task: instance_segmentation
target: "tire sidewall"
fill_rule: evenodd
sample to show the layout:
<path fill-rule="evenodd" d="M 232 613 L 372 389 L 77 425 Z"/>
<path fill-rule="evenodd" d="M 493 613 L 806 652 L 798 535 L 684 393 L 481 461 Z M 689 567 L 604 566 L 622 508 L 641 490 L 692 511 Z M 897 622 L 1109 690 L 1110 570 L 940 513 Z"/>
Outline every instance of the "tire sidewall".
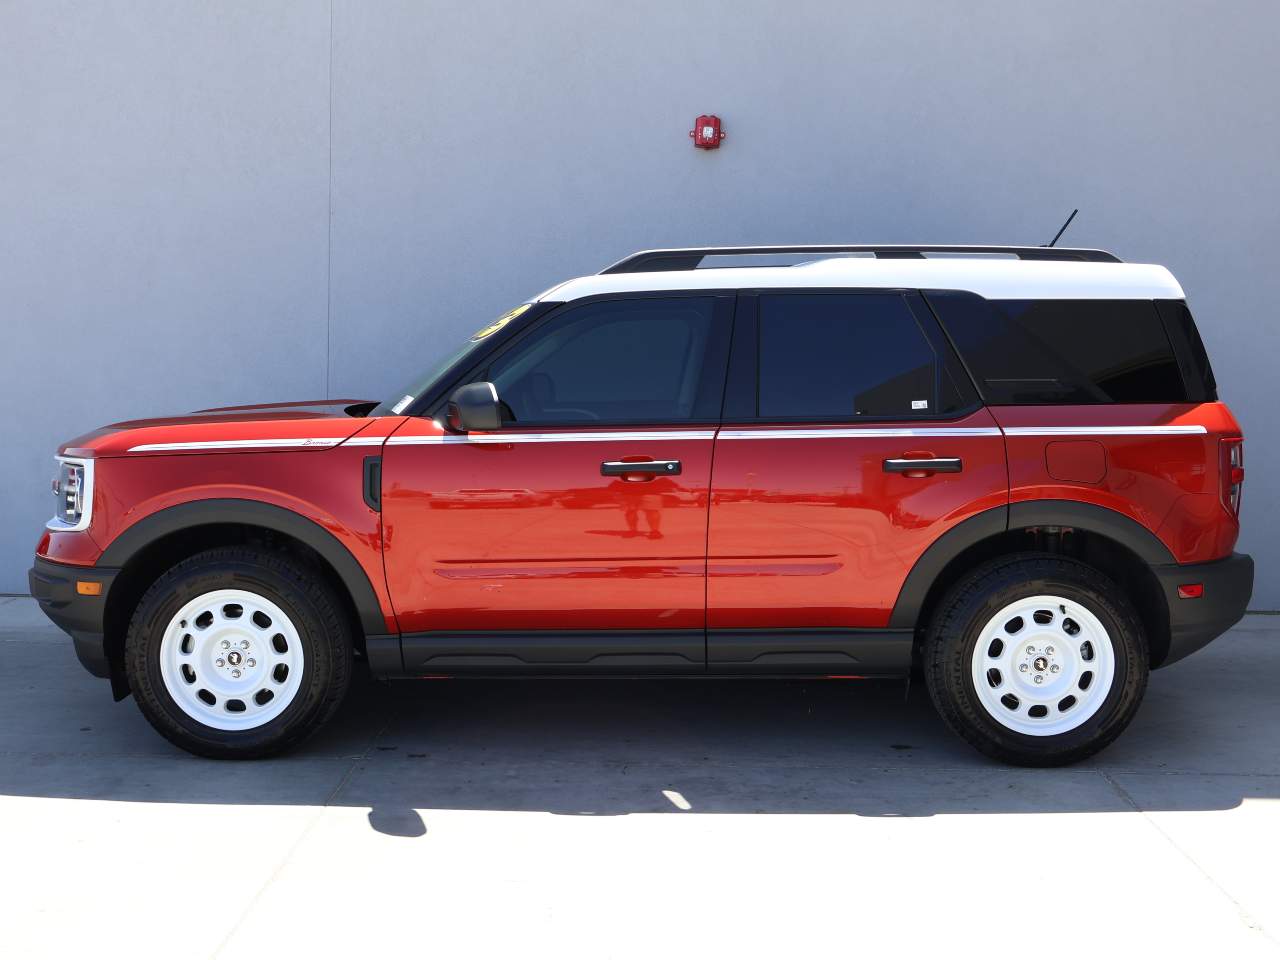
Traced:
<path fill-rule="evenodd" d="M 1147 647 L 1137 615 L 1116 587 L 1098 572 L 1077 562 L 1051 556 L 999 564 L 980 572 L 955 591 L 950 607 L 946 602 L 932 640 L 935 645 L 928 677 L 935 702 L 952 727 L 966 726 L 958 731 L 985 753 L 1013 762 L 1036 764 L 1068 763 L 1101 749 L 1118 735 L 1135 712 L 1147 679 Z M 984 706 L 974 686 L 972 660 L 986 624 L 1008 604 L 1039 595 L 1057 596 L 1082 606 L 1099 619 L 1111 642 L 1115 665 L 1110 689 L 1094 714 L 1074 729 L 1050 736 L 1033 736 L 1003 726 Z M 987 582 L 987 589 L 975 588 L 973 582 Z"/>
<path fill-rule="evenodd" d="M 135 696 L 147 717 L 164 735 L 185 748 L 210 755 L 251 754 L 272 749 L 297 730 L 308 727 L 323 705 L 334 671 L 334 650 L 326 638 L 323 614 L 300 586 L 269 565 L 242 559 L 193 559 L 166 573 L 147 591 L 135 612 L 126 642 L 126 663 Z M 259 594 L 281 608 L 296 628 L 303 650 L 303 678 L 290 704 L 277 716 L 258 727 L 245 730 L 221 730 L 205 724 L 185 713 L 170 693 L 161 675 L 161 644 L 168 625 L 184 604 L 206 593 L 223 589 L 237 589 Z"/>

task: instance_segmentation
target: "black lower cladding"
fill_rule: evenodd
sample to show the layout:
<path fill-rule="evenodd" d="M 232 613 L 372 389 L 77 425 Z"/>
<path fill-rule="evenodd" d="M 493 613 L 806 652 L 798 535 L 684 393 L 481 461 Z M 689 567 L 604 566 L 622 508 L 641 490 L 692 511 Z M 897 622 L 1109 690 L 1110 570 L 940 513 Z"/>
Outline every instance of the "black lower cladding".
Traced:
<path fill-rule="evenodd" d="M 449 632 L 405 634 L 401 641 L 403 676 L 450 675 L 643 676 L 708 675 L 809 676 L 842 675 L 902 677 L 910 671 L 913 635 L 911 630 L 815 629 L 787 630 L 630 631 Z M 377 673 L 392 674 L 396 663 L 389 655 L 370 664 Z"/>
<path fill-rule="evenodd" d="M 1199 564 L 1169 564 L 1153 566 L 1168 603 L 1170 628 L 1170 643 L 1168 655 L 1156 666 L 1164 666 L 1175 662 L 1198 650 L 1226 631 L 1243 617 L 1251 597 L 1254 578 L 1254 563 L 1249 555 L 1236 553 L 1225 559 Z M 1202 589 L 1199 596 L 1181 597 L 1178 588 L 1199 585 Z"/>
<path fill-rule="evenodd" d="M 58 563 L 37 557 L 28 575 L 31 594 L 47 617 L 57 626 L 71 636 L 78 659 L 92 675 L 103 678 L 111 677 L 110 663 L 105 650 L 104 621 L 105 599 L 118 570 L 112 568 L 86 567 Z M 83 595 L 77 589 L 78 580 L 102 585 L 97 595 Z"/>

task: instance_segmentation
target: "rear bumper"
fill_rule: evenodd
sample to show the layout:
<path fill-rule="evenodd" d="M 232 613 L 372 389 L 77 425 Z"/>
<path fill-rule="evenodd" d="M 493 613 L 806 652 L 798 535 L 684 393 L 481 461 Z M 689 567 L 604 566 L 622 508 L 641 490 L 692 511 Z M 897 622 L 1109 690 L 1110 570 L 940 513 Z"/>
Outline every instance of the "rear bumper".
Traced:
<path fill-rule="evenodd" d="M 1206 645 L 1240 620 L 1244 614 L 1252 594 L 1254 575 L 1254 565 L 1251 557 L 1244 554 L 1235 554 L 1225 559 L 1203 564 L 1175 565 L 1161 565 L 1153 568 L 1163 589 L 1169 610 L 1170 642 L 1168 654 L 1157 666 L 1164 666 L 1176 662 Z M 1178 587 L 1190 584 L 1202 584 L 1204 593 L 1199 597 L 1190 599 L 1179 598 Z"/>
<path fill-rule="evenodd" d="M 31 593 L 44 613 L 57 626 L 72 637 L 79 662 L 93 675 L 102 678 L 112 678 L 111 665 L 106 651 L 104 617 L 106 597 L 119 570 L 105 568 L 76 566 L 52 562 L 37 556 L 28 576 Z M 99 596 L 84 596 L 77 591 L 77 581 L 89 581 L 101 584 Z"/>

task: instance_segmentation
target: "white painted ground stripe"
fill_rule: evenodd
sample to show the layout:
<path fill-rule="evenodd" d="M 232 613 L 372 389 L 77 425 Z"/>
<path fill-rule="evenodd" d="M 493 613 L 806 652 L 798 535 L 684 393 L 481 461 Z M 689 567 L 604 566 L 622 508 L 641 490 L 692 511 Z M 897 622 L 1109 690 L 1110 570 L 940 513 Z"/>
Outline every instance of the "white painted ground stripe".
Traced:
<path fill-rule="evenodd" d="M 1151 426 L 1100 426 L 1042 427 L 1006 427 L 1005 434 L 1011 436 L 1122 436 L 1203 435 L 1208 433 L 1207 427 L 1200 425 L 1153 425 Z"/>

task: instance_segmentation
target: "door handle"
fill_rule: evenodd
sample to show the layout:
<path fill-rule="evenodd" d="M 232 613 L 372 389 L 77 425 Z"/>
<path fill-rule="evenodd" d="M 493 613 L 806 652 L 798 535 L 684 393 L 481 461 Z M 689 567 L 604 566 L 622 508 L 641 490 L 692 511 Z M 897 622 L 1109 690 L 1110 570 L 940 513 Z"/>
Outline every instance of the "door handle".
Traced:
<path fill-rule="evenodd" d="M 957 473 L 962 471 L 962 460 L 958 458 L 897 458 L 883 460 L 883 468 L 885 472 L 906 474 L 910 476 L 926 476 L 936 473 Z"/>
<path fill-rule="evenodd" d="M 602 476 L 616 476 L 647 475 L 646 480 L 658 475 L 673 476 L 680 475 L 682 471 L 682 463 L 678 460 L 649 460 L 645 461 L 607 461 L 602 463 L 600 470 Z"/>

